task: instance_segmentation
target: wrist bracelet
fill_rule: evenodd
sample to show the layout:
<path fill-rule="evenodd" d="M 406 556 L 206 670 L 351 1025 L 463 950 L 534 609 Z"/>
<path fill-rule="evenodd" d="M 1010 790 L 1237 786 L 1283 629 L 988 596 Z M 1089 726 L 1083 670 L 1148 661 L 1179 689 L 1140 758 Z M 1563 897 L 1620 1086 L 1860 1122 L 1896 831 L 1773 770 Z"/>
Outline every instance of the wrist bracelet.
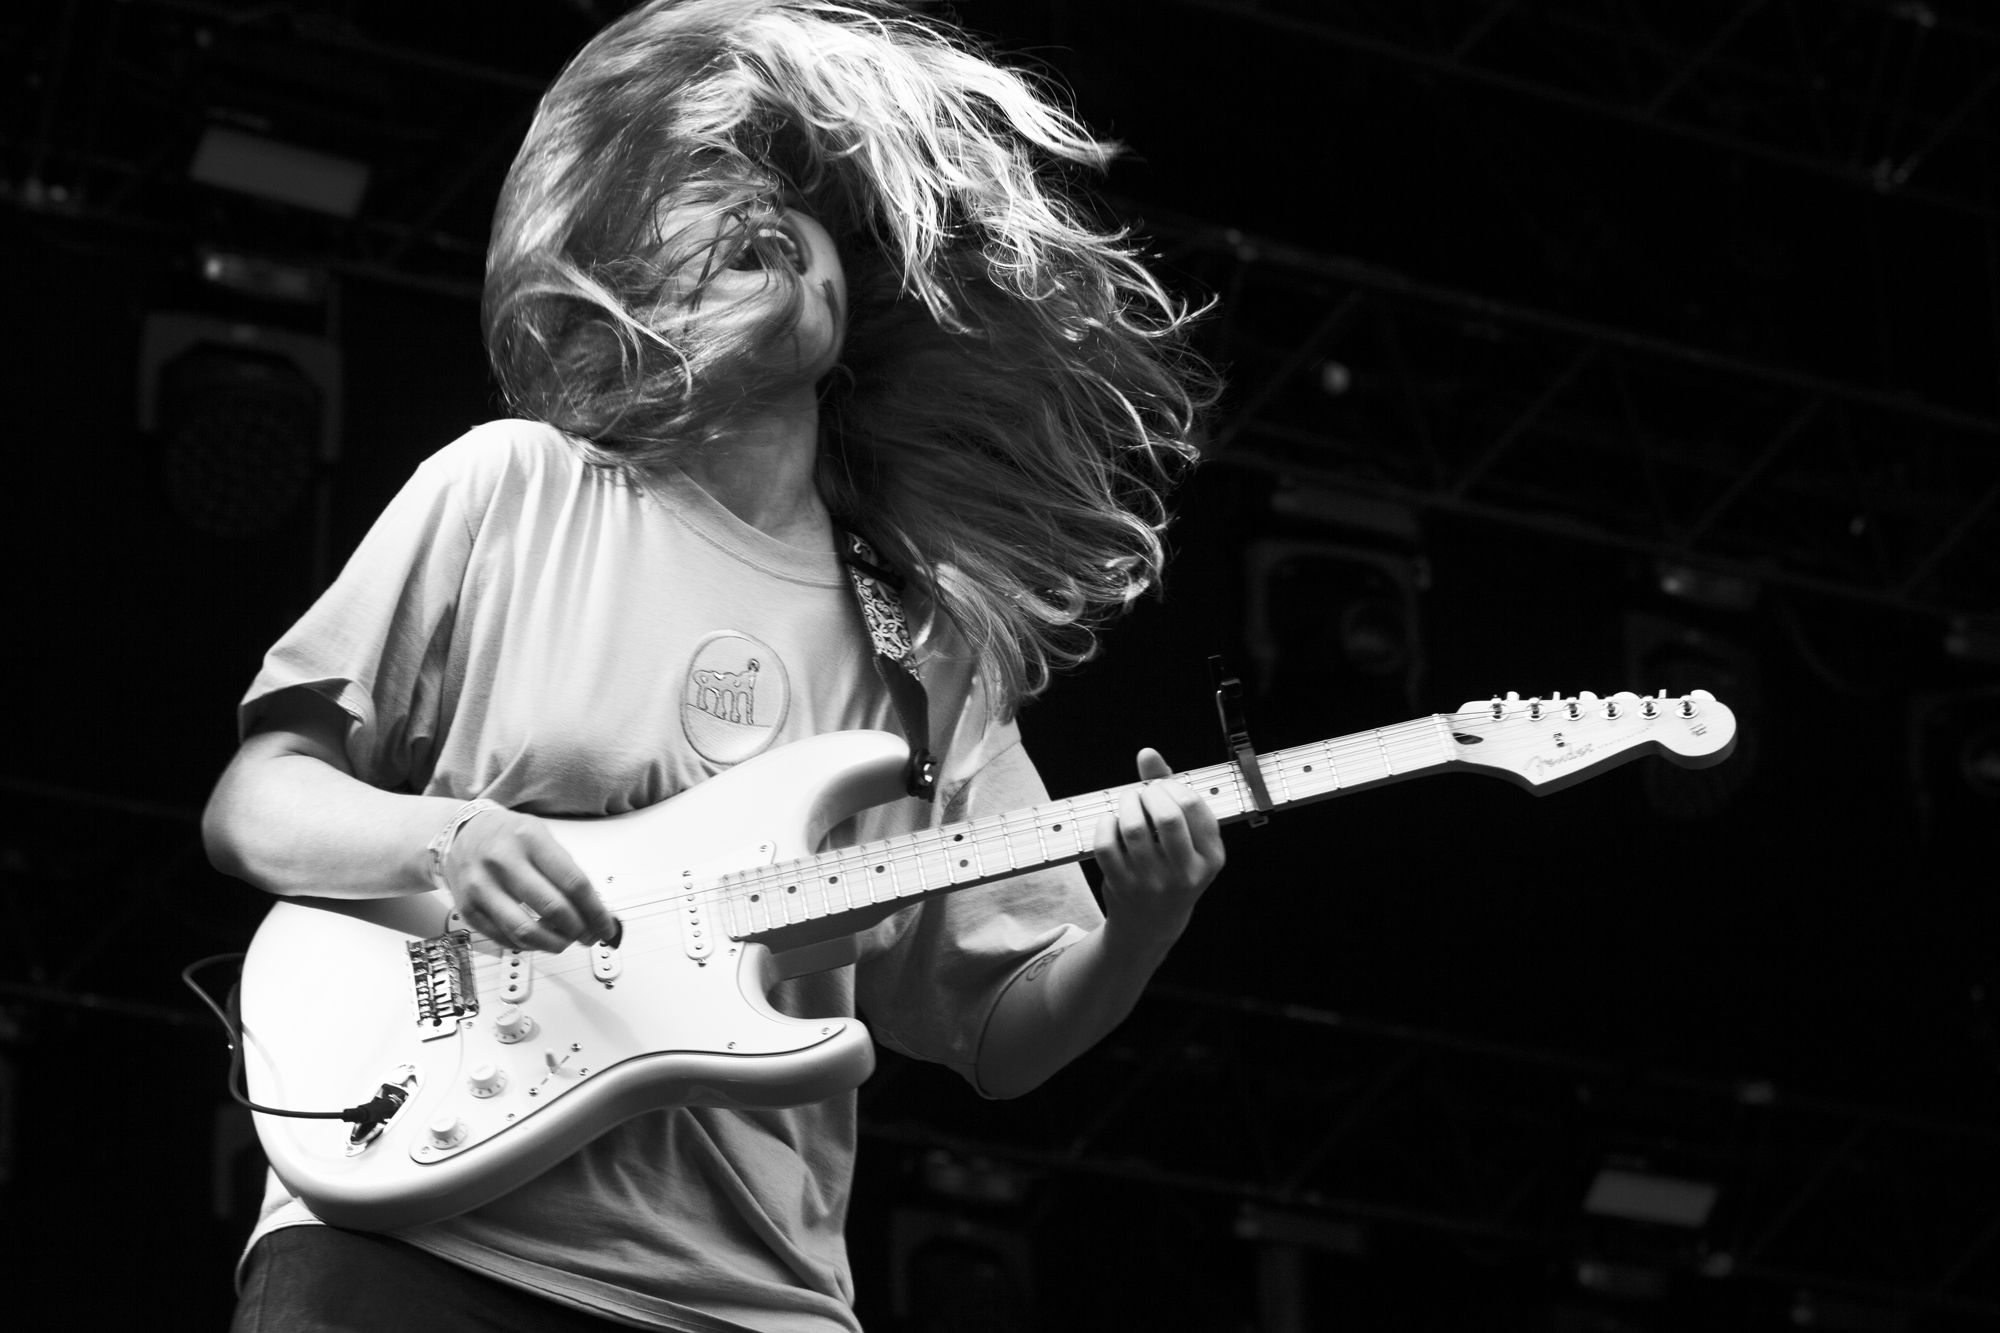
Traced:
<path fill-rule="evenodd" d="M 446 824 L 430 841 L 427 847 L 429 878 L 436 889 L 449 893 L 450 887 L 444 873 L 445 860 L 460 829 L 474 817 L 489 810 L 502 811 L 506 808 L 493 801 L 481 798 L 470 801 L 460 807 Z"/>

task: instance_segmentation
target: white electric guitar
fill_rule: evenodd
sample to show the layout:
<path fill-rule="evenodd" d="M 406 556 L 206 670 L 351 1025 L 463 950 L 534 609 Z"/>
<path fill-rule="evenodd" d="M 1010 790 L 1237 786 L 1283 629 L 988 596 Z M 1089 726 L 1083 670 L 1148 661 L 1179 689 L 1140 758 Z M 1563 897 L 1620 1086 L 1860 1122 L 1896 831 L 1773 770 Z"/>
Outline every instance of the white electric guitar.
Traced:
<path fill-rule="evenodd" d="M 766 994 L 778 980 L 851 962 L 854 933 L 919 899 L 1089 857 L 1098 822 L 1118 801 L 1120 788 L 854 847 L 817 851 L 826 832 L 857 811 L 901 796 L 906 744 L 886 732 L 826 733 L 759 756 L 662 804 L 607 819 L 546 821 L 623 923 L 615 945 L 573 946 L 558 954 L 515 951 L 466 928 L 445 893 L 367 900 L 290 899 L 277 902 L 252 941 L 241 976 L 242 1045 L 250 1097 L 262 1105 L 311 1111 L 374 1100 L 387 1118 L 361 1123 L 256 1115 L 261 1142 L 280 1178 L 329 1224 L 385 1230 L 449 1217 L 505 1194 L 629 1117 L 668 1106 L 774 1107 L 807 1104 L 857 1087 L 874 1068 L 870 1035 L 855 1018 L 797 1019 L 775 1012 Z M 1734 746 L 1735 719 L 1725 706 L 1698 690 L 1685 697 L 1592 696 L 1469 703 L 1463 710 L 1281 751 L 1177 774 L 1226 823 L 1423 774 L 1486 771 L 1543 794 L 1651 752 L 1688 767 L 1721 762 Z"/>

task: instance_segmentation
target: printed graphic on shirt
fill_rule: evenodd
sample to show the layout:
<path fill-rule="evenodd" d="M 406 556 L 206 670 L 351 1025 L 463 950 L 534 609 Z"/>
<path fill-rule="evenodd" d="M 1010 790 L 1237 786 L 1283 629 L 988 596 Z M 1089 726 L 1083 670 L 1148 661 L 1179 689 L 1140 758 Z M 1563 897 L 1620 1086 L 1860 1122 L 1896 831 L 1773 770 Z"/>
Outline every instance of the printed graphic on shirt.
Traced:
<path fill-rule="evenodd" d="M 738 631 L 724 630 L 709 634 L 698 643 L 689 663 L 682 708 L 683 731 L 693 749 L 711 763 L 734 766 L 768 747 L 789 710 L 789 679 L 783 663 L 774 650 L 760 640 Z"/>

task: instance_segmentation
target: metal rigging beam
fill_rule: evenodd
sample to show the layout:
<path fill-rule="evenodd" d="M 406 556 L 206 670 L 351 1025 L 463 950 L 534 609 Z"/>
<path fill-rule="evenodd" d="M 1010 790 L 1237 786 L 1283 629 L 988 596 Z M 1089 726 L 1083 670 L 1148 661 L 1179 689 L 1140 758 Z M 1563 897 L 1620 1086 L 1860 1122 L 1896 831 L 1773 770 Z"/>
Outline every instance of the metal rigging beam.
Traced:
<path fill-rule="evenodd" d="M 1991 79 L 1961 104 L 1957 112 L 1938 119 L 1923 146 L 1897 160 L 1892 155 L 1873 163 L 1819 156 L 1719 128 L 1665 115 L 1663 110 L 1690 77 L 1707 65 L 1761 5 L 1752 0 L 1647 103 L 1623 102 L 1559 86 L 1522 74 L 1471 62 L 1471 53 L 1517 5 L 1504 2 L 1478 21 L 1449 49 L 1428 50 L 1391 37 L 1274 10 L 1255 0 L 1176 0 L 1182 7 L 1231 17 L 1369 56 L 1618 122 L 1626 125 L 1826 178 L 1852 187 L 1991 220 L 2000 220 L 2000 209 L 1989 202 L 1908 185 L 1910 177 L 1941 143 L 1958 131 L 1991 89 Z M 1905 6 L 1884 11 L 1890 18 L 1903 18 Z M 1984 32 L 1957 24 L 1958 28 L 1986 37 Z"/>

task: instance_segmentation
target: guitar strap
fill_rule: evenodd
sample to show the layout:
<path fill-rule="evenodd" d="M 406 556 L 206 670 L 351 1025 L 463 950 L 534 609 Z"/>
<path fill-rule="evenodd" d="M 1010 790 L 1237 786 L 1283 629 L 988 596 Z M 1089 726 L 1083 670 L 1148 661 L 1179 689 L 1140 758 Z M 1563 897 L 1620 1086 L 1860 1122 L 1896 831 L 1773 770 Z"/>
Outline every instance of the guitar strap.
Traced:
<path fill-rule="evenodd" d="M 903 782 L 908 795 L 927 801 L 934 799 L 938 765 L 929 747 L 928 696 L 919 676 L 906 617 L 898 595 L 906 584 L 904 577 L 886 564 L 860 535 L 838 527 L 840 552 L 872 643 L 874 666 L 891 699 L 911 751 Z"/>

